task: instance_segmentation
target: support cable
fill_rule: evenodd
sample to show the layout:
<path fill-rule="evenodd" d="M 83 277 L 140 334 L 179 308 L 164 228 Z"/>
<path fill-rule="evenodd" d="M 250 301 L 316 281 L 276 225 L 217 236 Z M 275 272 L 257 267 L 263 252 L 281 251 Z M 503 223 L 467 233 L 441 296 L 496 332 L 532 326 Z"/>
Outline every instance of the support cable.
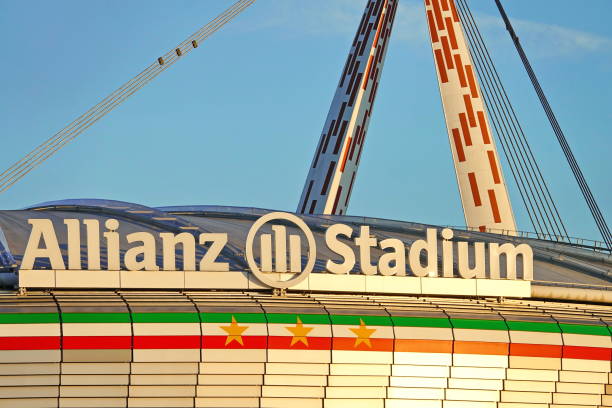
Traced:
<path fill-rule="evenodd" d="M 466 3 L 465 10 L 467 11 L 468 21 L 474 28 L 475 37 L 489 68 L 490 73 L 494 80 L 498 98 L 500 98 L 505 109 L 505 114 L 511 123 L 516 142 L 520 145 L 525 157 L 527 156 L 521 164 L 527 163 L 529 173 L 532 174 L 532 178 L 541 201 L 546 205 L 546 212 L 548 220 L 554 222 L 554 226 L 551 226 L 557 235 L 569 236 L 562 221 L 553 199 L 526 137 L 507 94 L 478 27 L 470 10 Z"/>
<path fill-rule="evenodd" d="M 35 154 L 33 160 L 26 161 L 25 165 L 18 166 L 18 172 L 4 177 L 0 183 L 0 193 L 9 187 L 57 150 L 62 147 L 69 141 L 75 138 L 80 133 L 132 94 L 138 90 L 178 59 L 176 52 L 171 51 L 164 56 L 168 62 L 163 64 L 158 63 L 154 63 L 136 78 L 130 81 L 118 90 L 111 94 L 110 105 L 102 102 L 90 110 L 92 113 L 86 116 L 85 121 L 79 119 L 68 126 L 69 132 L 67 136 L 62 136 L 60 132 L 54 139 L 47 149 L 43 149 L 40 153 Z M 223 25 L 230 18 L 236 15 L 236 11 L 232 10 L 234 6 L 218 17 L 194 35 L 199 41 L 207 37 Z M 197 42 L 192 43 L 193 48 L 197 47 Z M 40 150 L 42 146 L 49 143 L 45 143 L 36 150 Z M 185 53 L 190 52 L 188 48 Z M 183 44 L 188 44 L 187 40 Z"/>
<path fill-rule="evenodd" d="M 183 56 L 198 47 L 199 43 L 205 40 L 211 35 L 253 3 L 256 0 L 240 0 L 209 23 L 197 31 L 172 50 L 168 52 L 136 76 L 127 82 L 55 135 L 48 139 L 31 152 L 0 175 L 0 193 L 5 191 L 56 152 L 79 135 L 90 126 L 96 122 L 134 93 L 140 89 Z"/>
<path fill-rule="evenodd" d="M 559 214 L 527 140 L 486 46 L 472 14 L 465 0 L 458 0 L 458 6 L 464 28 L 468 36 L 470 52 L 476 65 L 476 70 L 483 87 L 483 94 L 487 104 L 491 109 L 493 126 L 500 140 L 529 217 L 537 234 L 557 240 L 563 239 L 568 236 L 567 232 Z"/>
<path fill-rule="evenodd" d="M 526 158 L 513 131 L 517 127 L 510 121 L 506 106 L 503 100 L 500 101 L 500 81 L 496 81 L 487 60 L 483 57 L 484 52 L 481 48 L 481 42 L 486 52 L 486 47 L 478 36 L 477 25 L 468 18 L 470 9 L 460 3 L 462 16 L 471 45 L 470 51 L 477 66 L 477 73 L 484 86 L 483 93 L 488 105 L 493 107 L 493 121 L 496 131 L 501 138 L 502 146 L 505 142 L 508 146 L 504 153 L 510 152 L 513 159 L 511 163 L 518 167 L 516 174 L 520 177 L 516 180 L 520 192 L 522 188 L 527 196 L 526 208 L 528 213 L 533 212 L 537 222 L 533 224 L 535 230 L 540 232 L 544 236 L 554 236 L 557 240 L 561 232 L 555 229 L 545 208 L 542 203 L 542 195 L 540 190 L 534 182 L 532 172 L 533 166 L 525 166 Z"/>
<path fill-rule="evenodd" d="M 560 126 L 544 93 L 535 74 L 509 19 L 500 1 L 501 0 L 494 0 L 515 46 L 542 105 L 559 143 L 588 206 L 591 213 L 608 249 L 612 249 L 612 235 L 591 191 Z"/>
<path fill-rule="evenodd" d="M 510 131 L 511 129 L 504 107 L 499 100 L 498 93 L 491 90 L 495 85 L 490 75 L 490 71 L 483 60 L 479 46 L 462 4 L 459 4 L 462 17 L 468 38 L 471 42 L 470 52 L 476 64 L 476 70 L 483 85 L 483 93 L 488 106 L 492 107 L 492 121 L 503 147 L 510 164 L 517 167 L 516 173 L 513 172 L 516 181 L 520 191 L 525 191 L 528 203 L 525 203 L 528 213 L 533 212 L 536 220 L 534 225 L 534 229 L 544 235 L 551 235 L 551 232 L 542 212 L 542 206 L 537 204 L 541 201 L 534 192 L 532 177 L 525 168 L 524 164 L 525 160 L 521 152 L 517 147 L 515 139 Z"/>

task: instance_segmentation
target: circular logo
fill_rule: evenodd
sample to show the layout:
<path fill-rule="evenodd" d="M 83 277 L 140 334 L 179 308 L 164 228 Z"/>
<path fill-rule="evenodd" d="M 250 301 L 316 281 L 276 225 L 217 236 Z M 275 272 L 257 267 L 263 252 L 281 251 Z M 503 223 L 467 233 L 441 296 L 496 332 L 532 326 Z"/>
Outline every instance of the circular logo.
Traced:
<path fill-rule="evenodd" d="M 273 212 L 260 217 L 251 227 L 247 235 L 245 256 L 249 267 L 258 280 L 271 287 L 278 288 L 288 288 L 297 284 L 305 280 L 314 268 L 316 257 L 316 243 L 312 232 L 303 220 L 293 214 L 281 212 Z M 265 224 L 275 220 L 283 220 L 291 223 L 298 227 L 306 238 L 309 250 L 307 262 L 303 270 L 297 272 L 295 276 L 285 281 L 272 279 L 267 272 L 273 272 L 275 271 L 263 271 L 256 262 L 254 257 L 253 250 L 254 242 L 258 232 Z M 271 265 L 272 254 L 270 242 L 271 244 L 272 237 L 268 236 L 266 242 L 270 243 L 264 249 L 262 238 L 261 253 L 260 258 L 263 264 L 264 257 L 268 260 L 268 264 Z M 291 261 L 299 259 L 299 266 L 301 270 L 301 248 L 297 245 L 292 245 L 291 238 L 289 248 Z M 283 259 L 282 263 L 285 267 L 281 266 L 276 272 L 286 272 L 286 252 L 282 251 L 283 253 L 276 253 L 277 262 L 276 267 L 279 268 L 279 258 Z M 286 248 L 285 236 L 275 231 L 276 248 Z M 296 265 L 292 264 L 291 270 L 295 273 Z M 295 257 L 293 251 L 298 251 L 299 256 Z M 278 240 L 282 240 L 279 246 Z M 264 250 L 270 250 L 265 254 Z"/>

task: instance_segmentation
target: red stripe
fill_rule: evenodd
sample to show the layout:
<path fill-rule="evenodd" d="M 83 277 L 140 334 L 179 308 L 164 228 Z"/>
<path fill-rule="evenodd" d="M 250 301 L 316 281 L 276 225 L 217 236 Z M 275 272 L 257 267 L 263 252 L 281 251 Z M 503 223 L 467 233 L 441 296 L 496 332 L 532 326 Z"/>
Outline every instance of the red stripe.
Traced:
<path fill-rule="evenodd" d="M 332 212 L 332 214 L 336 214 L 336 211 L 340 196 L 341 196 L 342 190 L 342 186 L 339 185 L 337 189 L 336 197 L 335 198 L 333 207 Z"/>
<path fill-rule="evenodd" d="M 346 148 L 345 148 L 342 162 L 341 167 L 341 172 L 344 172 L 345 167 L 351 144 L 353 138 L 349 137 Z"/>
<path fill-rule="evenodd" d="M 457 128 L 453 128 L 452 131 L 452 135 L 459 162 L 462 162 L 466 160 L 463 147 L 461 140 L 459 131 Z"/>
<path fill-rule="evenodd" d="M 612 356 L 611 353 L 612 349 L 608 348 L 595 347 L 575 346 L 563 346 L 563 353 L 562 357 L 565 358 L 581 359 L 596 360 L 610 361 Z"/>
<path fill-rule="evenodd" d="M 347 193 L 344 205 L 345 207 L 349 204 L 348 203 L 352 190 L 356 173 L 353 171 L 352 177 L 350 182 L 349 189 Z"/>
<path fill-rule="evenodd" d="M 443 59 L 442 53 L 440 49 L 436 49 L 434 52 L 436 63 L 437 64 L 441 82 L 444 83 L 448 82 L 448 78 L 446 70 Z"/>
<path fill-rule="evenodd" d="M 355 138 L 350 149 L 349 160 L 351 160 L 353 159 L 354 151 L 359 139 L 361 130 L 360 125 L 358 125 L 356 130 L 355 133 Z"/>
<path fill-rule="evenodd" d="M 175 336 L 168 335 L 170 336 L 134 336 L 134 349 L 200 349 L 200 340 L 201 336 L 197 335 Z"/>
<path fill-rule="evenodd" d="M 376 95 L 379 83 L 380 82 L 376 82 L 371 91 L 370 94 L 368 101 L 371 105 L 372 104 Z"/>
<path fill-rule="evenodd" d="M 63 348 L 66 349 L 132 349 L 131 340 L 131 336 L 67 336 L 63 338 Z"/>
<path fill-rule="evenodd" d="M 432 6 L 434 13 L 435 18 L 438 32 L 439 31 L 444 30 L 444 20 L 440 9 L 439 0 L 432 0 Z"/>
<path fill-rule="evenodd" d="M 455 54 L 454 57 L 455 67 L 456 67 L 461 87 L 466 87 L 467 85 L 464 69 L 461 59 L 461 58 L 459 54 Z"/>
<path fill-rule="evenodd" d="M 448 38 L 446 36 L 442 36 L 441 39 L 443 52 L 445 57 L 446 65 L 449 69 L 453 69 L 454 67 L 453 60 L 449 46 L 448 42 Z"/>
<path fill-rule="evenodd" d="M 489 189 L 491 190 L 488 190 L 488 194 L 492 209 L 494 221 L 496 223 L 501 223 L 501 219 L 497 202 L 495 192 L 493 189 Z"/>
<path fill-rule="evenodd" d="M 477 114 L 479 125 L 484 143 L 486 144 L 490 144 L 490 139 L 488 129 L 483 111 L 478 111 Z"/>
<path fill-rule="evenodd" d="M 450 40 L 451 47 L 455 50 L 458 49 L 458 45 L 454 28 L 453 24 L 450 17 L 449 19 L 448 16 L 445 20 L 447 28 L 447 30 Z"/>
<path fill-rule="evenodd" d="M 315 180 L 311 180 L 305 196 L 303 205 L 301 209 L 301 213 L 304 213 L 305 211 L 306 206 L 308 202 L 311 191 L 314 181 Z"/>
<path fill-rule="evenodd" d="M 475 173 L 471 172 L 473 173 L 468 173 L 469 182 L 475 206 L 481 206 L 482 204 L 478 188 L 478 186 L 476 178 Z"/>
<path fill-rule="evenodd" d="M 447 340 L 383 339 L 377 338 L 370 339 L 371 348 L 364 341 L 355 347 L 356 337 L 338 337 L 334 338 L 324 337 L 308 337 L 308 348 L 300 341 L 291 346 L 292 336 L 270 336 L 268 342 L 266 336 L 242 336 L 243 346 L 235 340 L 225 346 L 227 336 L 202 336 L 203 349 L 290 349 L 388 351 L 438 353 L 472 354 L 491 355 L 508 355 L 515 356 L 561 358 L 608 361 L 612 360 L 612 349 L 603 347 L 568 346 L 518 343 L 463 341 L 454 341 L 454 351 L 452 342 Z M 66 336 L 63 341 L 64 349 L 129 349 L 130 336 Z M 200 349 L 200 336 L 134 336 L 135 349 Z M 0 350 L 60 350 L 60 338 L 52 336 L 40 336 L 38 337 L 0 337 Z"/>
<path fill-rule="evenodd" d="M 311 203 L 311 205 L 309 210 L 309 214 L 313 214 L 316 207 L 317 200 L 313 200 Z"/>
<path fill-rule="evenodd" d="M 0 350 L 53 350 L 60 349 L 60 337 L 54 336 L 39 336 L 37 337 L 0 337 Z"/>
<path fill-rule="evenodd" d="M 363 148 L 363 145 L 364 144 L 360 145 L 355 162 L 357 166 L 359 164 L 360 158 Z"/>
<path fill-rule="evenodd" d="M 267 336 L 241 336 L 243 344 L 240 344 L 237 340 L 233 340 L 226 345 L 227 337 L 229 336 L 220 335 L 218 336 L 202 336 L 202 348 L 205 349 L 263 349 L 267 348 Z"/>
<path fill-rule="evenodd" d="M 341 145 L 344 140 L 345 133 L 347 128 L 348 122 L 347 120 L 344 120 L 341 125 L 340 132 L 337 137 L 336 142 L 334 149 L 333 154 L 338 154 Z M 358 84 L 356 82 L 355 87 L 355 91 L 358 87 Z M 351 97 L 352 101 L 354 99 L 352 95 Z"/>
<path fill-rule="evenodd" d="M 475 79 L 473 71 L 472 66 L 468 64 L 468 65 L 465 66 L 466 74 L 469 84 L 472 98 L 476 98 L 478 97 L 478 93 Z"/>
<path fill-rule="evenodd" d="M 493 178 L 495 184 L 500 184 L 501 182 L 499 173 L 498 168 L 496 162 L 495 156 L 493 151 L 487 151 L 487 154 L 492 174 Z"/>
<path fill-rule="evenodd" d="M 476 127 L 476 121 L 470 96 L 470 95 L 465 94 L 467 95 L 463 95 L 464 103 L 465 105 L 468 118 L 470 127 Z"/>
<path fill-rule="evenodd" d="M 453 19 L 455 22 L 459 22 L 460 21 L 459 18 L 454 2 L 454 0 L 449 0 L 450 5 L 453 17 Z"/>
<path fill-rule="evenodd" d="M 331 161 L 328 169 L 324 183 L 320 194 L 323 196 L 327 193 L 328 186 L 336 163 L 335 161 Z"/>
<path fill-rule="evenodd" d="M 366 351 L 393 351 L 393 347 L 394 339 L 387 339 L 375 338 L 369 339 L 371 347 L 365 341 L 361 341 L 356 347 L 357 338 L 353 337 L 349 338 L 341 337 L 334 337 L 333 340 L 333 350 L 343 350 Z"/>
<path fill-rule="evenodd" d="M 562 352 L 562 346 L 558 345 L 529 344 L 516 343 L 510 343 L 510 355 L 513 356 L 538 357 L 561 358 Z"/>
<path fill-rule="evenodd" d="M 332 339 L 328 337 L 307 337 L 307 341 L 308 345 L 305 345 L 302 341 L 298 341 L 291 345 L 293 338 L 292 336 L 270 336 L 268 342 L 268 349 L 293 349 L 316 350 L 331 350 L 332 343 Z"/>
<path fill-rule="evenodd" d="M 482 232 L 486 232 L 486 226 L 482 225 L 483 226 L 479 226 L 479 231 Z"/>
<path fill-rule="evenodd" d="M 532 344 L 514 343 L 510 343 L 510 356 L 533 357 L 538 357 L 561 358 L 561 346 L 559 346 L 548 344 Z"/>
<path fill-rule="evenodd" d="M 464 113 L 460 113 L 459 115 L 460 123 L 466 146 L 471 146 L 472 144 L 470 132 L 467 121 L 466 114 Z"/>
<path fill-rule="evenodd" d="M 449 0 L 441 0 L 442 8 L 444 11 L 448 11 L 449 10 L 448 1 Z"/>
<path fill-rule="evenodd" d="M 431 11 L 427 11 L 427 15 L 428 23 L 429 26 L 432 43 L 435 43 L 439 41 L 439 38 L 437 32 L 435 28 L 435 24 L 433 15 Z"/>

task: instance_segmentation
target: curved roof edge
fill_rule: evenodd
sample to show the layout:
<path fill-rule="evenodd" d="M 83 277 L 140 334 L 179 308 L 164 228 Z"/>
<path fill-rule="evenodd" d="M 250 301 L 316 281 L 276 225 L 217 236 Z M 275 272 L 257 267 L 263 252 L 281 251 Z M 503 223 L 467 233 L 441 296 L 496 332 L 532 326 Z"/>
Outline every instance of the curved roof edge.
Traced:
<path fill-rule="evenodd" d="M 196 216 L 201 215 L 229 216 L 234 217 L 238 216 L 253 219 L 276 210 L 254 207 L 207 205 L 192 205 L 149 207 L 139 204 L 115 200 L 85 198 L 83 199 L 67 199 L 44 202 L 31 206 L 25 207 L 26 210 L 63 209 L 79 210 L 79 208 L 126 216 L 137 214 L 150 214 L 152 218 L 162 218 L 170 214 L 175 216 L 186 215 Z M 529 237 L 518 237 L 488 232 L 473 231 L 442 225 L 435 225 L 373 217 L 344 215 L 312 215 L 300 214 L 307 221 L 316 224 L 326 221 L 341 222 L 361 225 L 365 224 L 390 230 L 404 231 L 408 229 L 442 228 L 446 227 L 461 231 L 467 235 L 462 238 L 490 238 L 501 239 L 508 242 L 525 242 L 531 245 L 590 261 L 612 262 L 612 251 L 582 244 L 548 240 Z"/>

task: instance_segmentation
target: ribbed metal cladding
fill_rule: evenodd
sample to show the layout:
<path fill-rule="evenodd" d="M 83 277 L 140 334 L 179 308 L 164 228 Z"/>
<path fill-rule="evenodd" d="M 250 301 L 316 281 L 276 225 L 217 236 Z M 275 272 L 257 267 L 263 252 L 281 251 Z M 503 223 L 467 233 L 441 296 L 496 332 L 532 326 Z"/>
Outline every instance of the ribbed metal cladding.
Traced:
<path fill-rule="evenodd" d="M 511 407 L 606 406 L 612 403 L 610 372 L 612 310 L 609 306 L 528 300 L 493 301 L 462 298 L 322 294 L 318 295 L 292 294 L 280 297 L 260 292 L 84 292 L 0 294 L 0 407 L 350 407 Z"/>

